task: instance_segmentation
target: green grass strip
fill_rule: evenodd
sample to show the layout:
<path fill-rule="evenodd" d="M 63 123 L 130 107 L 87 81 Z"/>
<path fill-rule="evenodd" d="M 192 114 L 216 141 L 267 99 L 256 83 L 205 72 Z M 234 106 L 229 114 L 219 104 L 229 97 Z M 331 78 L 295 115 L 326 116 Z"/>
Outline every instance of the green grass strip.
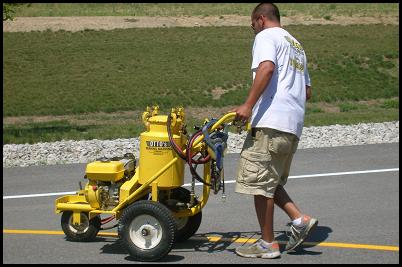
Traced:
<path fill-rule="evenodd" d="M 237 105 L 244 101 L 251 83 L 250 63 L 253 35 L 250 29 L 245 27 L 202 27 L 198 28 L 185 28 L 131 29 L 107 31 L 55 32 L 3 33 L 3 116 L 83 114 L 89 112 L 111 112 L 129 110 L 142 110 L 148 105 L 159 104 L 163 109 L 178 105 L 196 107 Z M 399 26 L 367 25 L 336 26 L 331 25 L 319 26 L 291 26 L 285 27 L 301 41 L 309 60 L 308 64 L 314 92 L 312 102 L 350 100 L 355 101 L 399 96 Z"/>

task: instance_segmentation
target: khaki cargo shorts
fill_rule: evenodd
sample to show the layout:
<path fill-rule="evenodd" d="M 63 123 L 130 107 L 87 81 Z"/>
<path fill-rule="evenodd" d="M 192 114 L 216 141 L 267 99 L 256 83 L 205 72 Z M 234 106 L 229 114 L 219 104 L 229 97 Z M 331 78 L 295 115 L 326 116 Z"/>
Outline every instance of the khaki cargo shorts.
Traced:
<path fill-rule="evenodd" d="M 240 159 L 237 172 L 237 178 L 235 188 L 235 192 L 254 195 L 262 195 L 269 198 L 273 198 L 277 186 L 280 185 L 284 186 L 287 181 L 293 156 L 297 149 L 299 140 L 296 135 L 279 131 L 274 129 L 266 128 L 253 128 L 248 134 L 246 138 L 240 155 Z"/>

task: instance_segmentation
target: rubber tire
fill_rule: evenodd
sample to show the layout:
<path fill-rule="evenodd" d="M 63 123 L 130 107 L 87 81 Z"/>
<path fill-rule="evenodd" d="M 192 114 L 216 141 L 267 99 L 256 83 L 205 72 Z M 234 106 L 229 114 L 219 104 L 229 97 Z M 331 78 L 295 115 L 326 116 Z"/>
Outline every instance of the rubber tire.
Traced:
<path fill-rule="evenodd" d="M 61 220 L 61 225 L 62 229 L 66 236 L 67 240 L 73 241 L 76 242 L 87 242 L 94 241 L 100 229 L 101 225 L 101 220 L 99 216 L 97 216 L 93 218 L 89 221 L 89 226 L 87 230 L 83 233 L 75 233 L 71 230 L 69 226 L 70 224 L 70 218 L 72 217 L 73 213 L 72 211 L 65 211 L 62 213 Z M 86 216 L 87 220 L 88 218 L 88 214 L 86 213 L 81 213 L 81 215 Z"/>
<path fill-rule="evenodd" d="M 179 228 L 177 227 L 175 242 L 183 242 L 187 240 L 196 233 L 199 228 L 201 224 L 202 218 L 202 211 L 199 211 L 198 213 L 193 216 L 189 216 L 187 217 L 188 219 L 186 223 L 183 227 Z M 179 200 L 179 201 L 187 203 L 190 202 L 190 191 L 187 189 L 182 187 L 178 187 L 178 188 L 173 189 L 171 193 L 171 198 Z"/>
<path fill-rule="evenodd" d="M 147 200 L 140 200 L 135 202 L 126 208 L 125 208 L 119 221 L 118 232 L 120 243 L 135 260 L 140 261 L 158 261 L 167 255 L 171 250 L 174 242 L 176 229 L 176 224 L 172 212 L 165 206 L 158 202 Z M 162 237 L 159 243 L 156 247 L 149 249 L 143 249 L 137 246 L 131 241 L 130 234 L 130 224 L 137 216 L 145 214 L 154 217 L 159 223 L 162 229 Z"/>

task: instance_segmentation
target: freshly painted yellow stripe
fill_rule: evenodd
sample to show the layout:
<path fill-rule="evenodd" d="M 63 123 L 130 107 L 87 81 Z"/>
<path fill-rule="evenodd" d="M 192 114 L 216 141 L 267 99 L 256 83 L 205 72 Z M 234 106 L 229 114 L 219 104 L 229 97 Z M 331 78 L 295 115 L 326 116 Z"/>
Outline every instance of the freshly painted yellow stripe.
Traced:
<path fill-rule="evenodd" d="M 59 231 L 41 230 L 19 230 L 7 229 L 3 229 L 3 233 L 14 234 L 40 234 L 53 235 L 57 235 L 64 234 L 63 231 Z"/>
<path fill-rule="evenodd" d="M 7 229 L 3 229 L 3 233 L 14 234 L 30 234 L 49 235 L 64 235 L 64 233 L 63 231 L 59 231 L 41 230 L 19 230 Z M 107 232 L 101 232 L 97 234 L 100 236 L 106 236 L 117 237 L 118 235 L 117 233 Z"/>
<path fill-rule="evenodd" d="M 399 247 L 397 246 L 385 246 L 379 245 L 359 244 L 345 243 L 325 242 L 318 243 L 310 242 L 305 242 L 302 244 L 307 245 L 314 245 L 326 247 L 335 247 L 346 248 L 363 249 L 378 250 L 395 251 L 399 251 Z"/>
<path fill-rule="evenodd" d="M 98 236 L 105 236 L 114 237 L 118 237 L 118 234 L 117 233 L 109 232 L 100 232 L 99 231 Z"/>
<path fill-rule="evenodd" d="M 358 244 L 348 243 L 326 242 L 304 242 L 303 245 L 319 246 L 324 247 L 348 248 L 357 249 L 380 250 L 389 251 L 399 251 L 399 246 L 386 246 L 380 245 Z M 192 239 L 201 240 L 207 240 L 210 242 L 222 242 L 245 243 L 254 243 L 258 239 L 250 238 L 226 238 L 214 236 L 207 236 L 203 237 L 197 236 L 193 236 Z M 54 235 L 64 235 L 63 231 L 37 230 L 29 230 L 7 229 L 3 229 L 3 233 L 8 234 L 31 234 Z M 118 233 L 108 232 L 99 232 L 98 236 L 118 237 Z M 286 244 L 286 241 L 277 241 L 281 244 Z"/>

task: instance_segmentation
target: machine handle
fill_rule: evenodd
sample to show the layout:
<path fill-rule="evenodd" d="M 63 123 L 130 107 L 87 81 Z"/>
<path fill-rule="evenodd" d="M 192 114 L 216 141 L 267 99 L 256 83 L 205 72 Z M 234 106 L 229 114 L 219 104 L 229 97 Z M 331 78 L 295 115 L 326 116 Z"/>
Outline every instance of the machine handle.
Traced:
<path fill-rule="evenodd" d="M 232 113 L 228 113 L 221 117 L 217 122 L 213 124 L 210 131 L 214 131 L 217 127 L 226 122 L 233 121 L 236 116 L 236 112 L 230 112 Z M 193 145 L 193 147 L 194 147 L 200 143 L 204 138 L 204 137 L 203 133 L 201 136 L 196 139 Z"/>

